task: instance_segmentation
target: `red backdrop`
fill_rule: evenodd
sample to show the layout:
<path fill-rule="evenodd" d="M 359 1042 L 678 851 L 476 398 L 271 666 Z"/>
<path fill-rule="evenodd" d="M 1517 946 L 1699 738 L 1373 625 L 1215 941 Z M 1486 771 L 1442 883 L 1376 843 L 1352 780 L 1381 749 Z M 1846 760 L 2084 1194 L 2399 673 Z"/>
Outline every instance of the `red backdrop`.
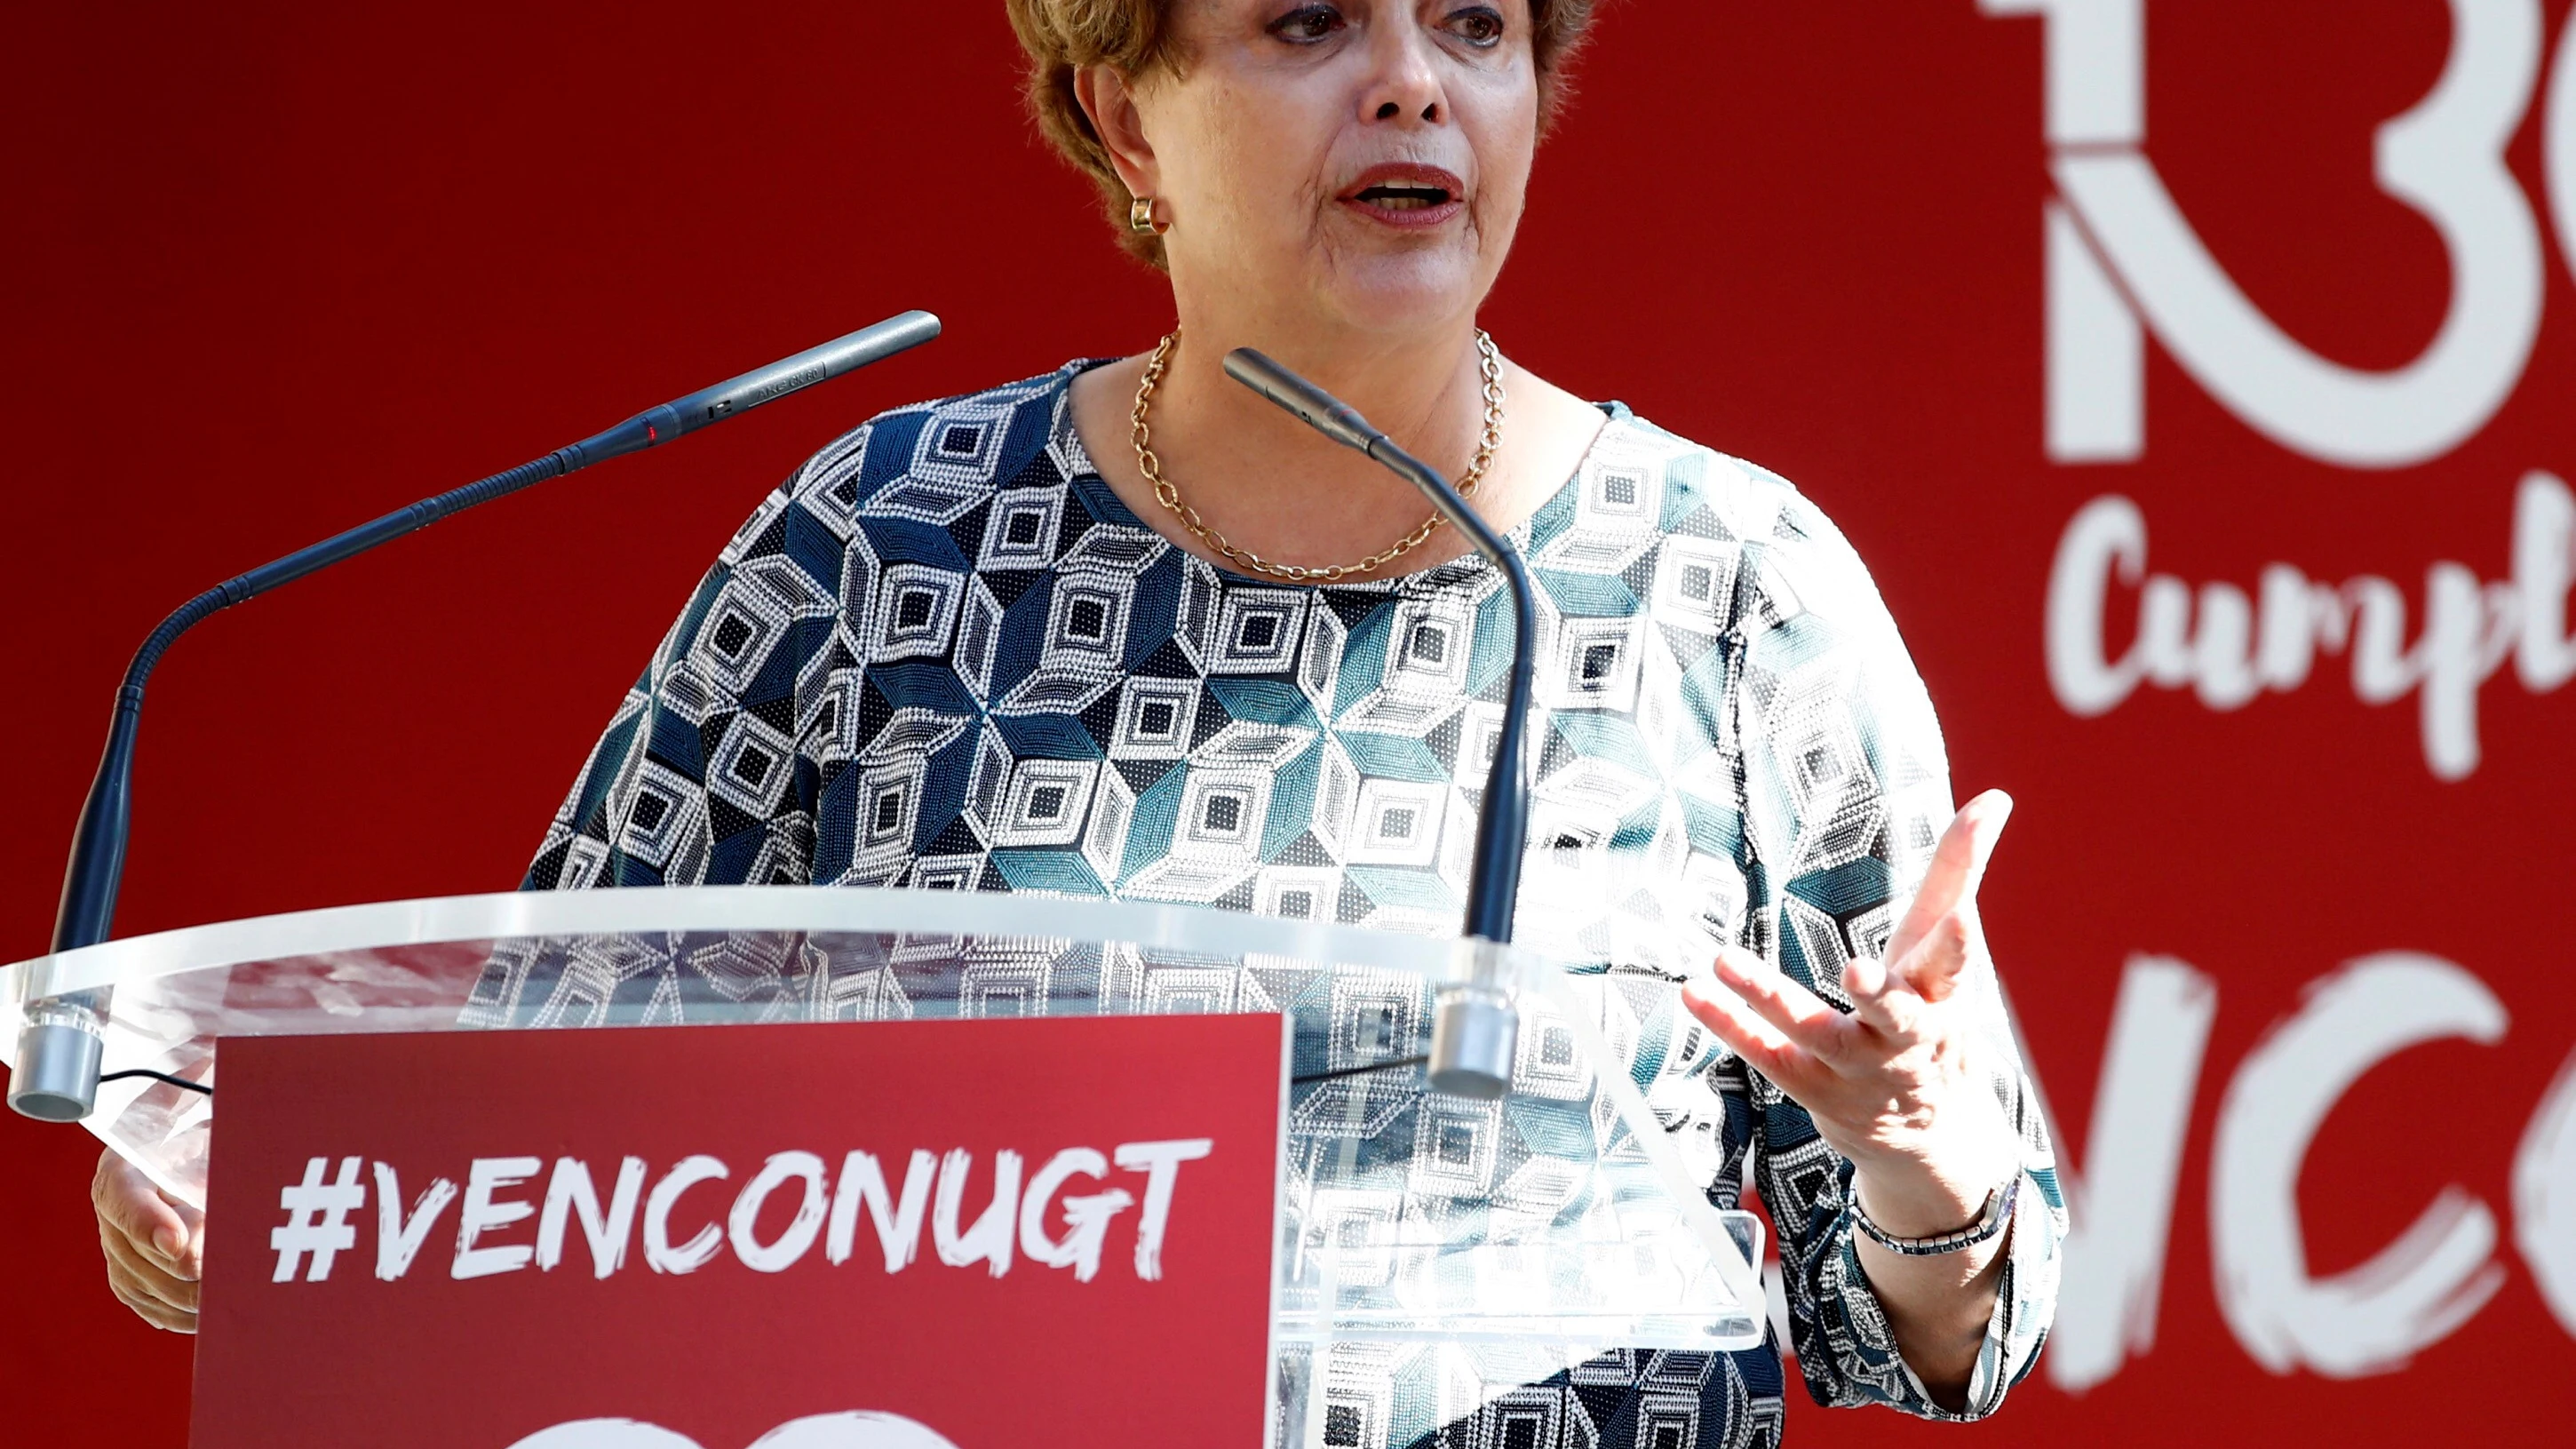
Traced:
<path fill-rule="evenodd" d="M 2576 1158 L 2522 1147 L 2575 1036 L 2565 954 L 2570 709 L 2540 642 L 2509 656 L 2513 607 L 2544 608 L 2549 535 L 2531 523 L 2515 592 L 2516 490 L 2535 469 L 2576 475 L 2576 242 L 2548 219 L 2576 215 L 2576 63 L 2549 61 L 2571 21 L 2564 0 L 2156 0 L 2135 46 L 2114 0 L 2053 0 L 2045 22 L 2025 0 L 1777 4 L 1608 5 L 1488 325 L 1541 373 L 1799 479 L 1872 562 L 1944 714 L 1960 788 L 2009 787 L 2022 803 L 1986 895 L 1991 931 L 2073 1166 L 2123 1163 L 2107 1261 L 2128 1265 L 2082 1339 L 2083 1393 L 2043 1367 L 1999 1432 L 2120 1441 L 2409 1438 L 2461 1424 L 2525 1430 L 2575 1409 L 2569 1331 L 2543 1295 L 2549 1238 L 2576 1240 Z M 298 3 L 241 8 L 40 7 L 13 20 L 6 71 L 11 479 L 0 504 L 13 829 L 0 839 L 0 956 L 44 948 L 65 840 L 126 653 L 163 611 L 204 585 L 344 524 L 534 455 L 654 401 L 911 305 L 947 319 L 938 345 L 728 428 L 471 515 L 205 627 L 161 671 L 146 732 L 124 932 L 309 906 L 510 886 L 588 744 L 708 560 L 760 494 L 817 443 L 877 408 L 1145 345 L 1169 317 L 1154 280 L 1117 256 L 1087 190 L 1032 139 L 998 4 L 555 7 Z M 104 1291 L 85 1200 L 87 1137 L 0 1120 L 1 1397 L 16 1434 L 109 1411 L 133 1446 L 181 1442 L 189 1346 L 137 1324 Z M 2221 626 L 2127 692 L 2093 698 L 2045 652 L 2052 575 L 2076 624 L 2098 603 L 2113 661 L 2139 626 L 2136 584 L 2055 567 L 2070 522 L 2105 495 L 2132 499 L 2150 573 L 2246 591 L 2276 562 L 2324 584 L 2393 580 L 2412 647 L 2436 563 L 2495 586 L 2446 616 L 2466 640 L 2399 657 L 2371 629 L 2388 596 L 2360 583 L 2271 618 L 2361 618 L 2362 692 L 2345 651 L 2237 708 Z M 2452 1187 L 2462 1296 L 2375 1352 L 2348 1356 L 2382 1280 L 2303 1286 L 2369 1262 Z M 2133 1131 L 2089 1140 L 2123 974 L 2143 954 L 2181 991 L 2165 1013 L 2135 1012 Z M 2483 666 L 2472 769 L 2430 750 L 2405 660 Z M 2204 253 L 2084 187 L 2084 165 L 2135 179 L 2143 156 Z M 2451 60 L 2467 111 L 2374 151 L 2377 129 L 2434 89 Z M 1900 1441 L 1912 1425 L 1792 1404 L 1802 1440 Z M 2463 1005 L 2405 1051 L 2335 1055 L 2444 995 Z M 2363 1074 L 2306 1139 L 2292 1096 L 2340 1067 Z M 2435 957 L 2374 999 L 2345 963 L 2397 949 Z M 2169 1190 L 2151 1143 L 2166 1118 L 2183 1124 Z M 2406 143 L 2427 150 L 2433 198 L 2404 181 Z M 2055 285 L 2042 219 L 2066 195 Z M 2132 380 L 2122 318 L 2153 323 Z M 2481 132 L 2506 137 L 2503 171 L 2476 162 Z M 2250 1210 L 2213 1230 L 2212 1190 Z M 2194 999 L 2214 1014 L 2193 1072 Z M 2279 1229 L 2304 1230 L 2304 1277 Z"/>

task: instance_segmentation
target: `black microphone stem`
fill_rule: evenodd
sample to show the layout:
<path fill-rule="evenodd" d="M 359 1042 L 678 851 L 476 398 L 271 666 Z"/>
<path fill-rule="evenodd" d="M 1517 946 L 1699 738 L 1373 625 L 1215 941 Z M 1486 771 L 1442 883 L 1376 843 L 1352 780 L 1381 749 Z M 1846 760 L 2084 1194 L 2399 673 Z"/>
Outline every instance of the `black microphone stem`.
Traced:
<path fill-rule="evenodd" d="M 1499 944 L 1512 942 L 1518 886 L 1528 827 L 1525 726 L 1530 710 L 1534 664 L 1535 599 L 1524 560 L 1437 471 L 1405 452 L 1352 408 L 1256 350 L 1229 351 L 1222 363 L 1227 373 L 1335 441 L 1361 451 L 1414 484 L 1442 516 L 1503 574 L 1512 602 L 1514 637 L 1503 713 L 1480 807 L 1465 917 L 1466 934 Z"/>
<path fill-rule="evenodd" d="M 418 502 L 237 576 L 192 598 L 162 621 L 136 652 L 121 681 L 106 747 L 75 831 L 52 944 L 56 954 L 103 942 L 111 935 L 129 832 L 133 762 L 146 684 L 162 656 L 180 636 L 211 615 L 469 509 L 611 458 L 650 448 L 938 337 L 941 323 L 928 312 L 912 311 L 654 408 L 602 432 L 499 474 Z M 76 1120 L 87 1115 L 94 1100 L 109 990 L 103 988 L 29 1001 L 9 1093 L 12 1108 L 42 1120 Z"/>
<path fill-rule="evenodd" d="M 1525 727 L 1530 710 L 1534 665 L 1533 621 L 1537 615 L 1532 587 L 1523 559 L 1467 503 L 1446 479 L 1379 433 L 1364 451 L 1406 479 L 1502 573 L 1511 596 L 1514 635 L 1504 703 L 1479 812 L 1465 914 L 1466 934 L 1504 945 L 1513 940 L 1518 888 L 1528 829 Z"/>

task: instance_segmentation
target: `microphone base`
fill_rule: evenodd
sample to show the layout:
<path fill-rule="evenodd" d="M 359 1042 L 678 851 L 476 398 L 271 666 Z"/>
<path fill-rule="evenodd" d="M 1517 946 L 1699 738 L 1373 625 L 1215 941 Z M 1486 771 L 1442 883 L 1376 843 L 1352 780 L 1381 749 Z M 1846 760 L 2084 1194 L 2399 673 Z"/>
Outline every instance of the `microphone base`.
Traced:
<path fill-rule="evenodd" d="M 1510 1093 L 1516 1060 L 1520 1020 L 1516 986 L 1527 963 L 1509 945 L 1471 936 L 1458 944 L 1465 977 L 1444 982 L 1436 992 L 1427 1070 L 1431 1090 L 1444 1095 L 1482 1101 L 1499 1100 Z"/>
<path fill-rule="evenodd" d="M 24 1027 L 18 1037 L 15 1066 L 10 1077 L 9 1106 L 24 1116 L 47 1122 L 76 1122 L 88 1117 L 94 1107 L 102 1061 L 103 1042 L 96 1033 L 62 1022 L 33 1022 Z"/>

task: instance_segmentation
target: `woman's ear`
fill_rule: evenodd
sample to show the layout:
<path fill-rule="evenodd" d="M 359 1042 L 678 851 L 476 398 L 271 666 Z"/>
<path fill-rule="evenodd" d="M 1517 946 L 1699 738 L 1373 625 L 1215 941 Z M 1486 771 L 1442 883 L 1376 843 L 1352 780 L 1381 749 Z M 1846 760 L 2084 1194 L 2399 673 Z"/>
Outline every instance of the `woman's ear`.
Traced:
<path fill-rule="evenodd" d="M 1075 96 L 1108 154 L 1112 165 L 1132 196 L 1149 197 L 1159 194 L 1159 169 L 1152 146 L 1145 137 L 1142 120 L 1129 79 L 1110 66 L 1098 65 L 1079 68 L 1074 75 Z"/>

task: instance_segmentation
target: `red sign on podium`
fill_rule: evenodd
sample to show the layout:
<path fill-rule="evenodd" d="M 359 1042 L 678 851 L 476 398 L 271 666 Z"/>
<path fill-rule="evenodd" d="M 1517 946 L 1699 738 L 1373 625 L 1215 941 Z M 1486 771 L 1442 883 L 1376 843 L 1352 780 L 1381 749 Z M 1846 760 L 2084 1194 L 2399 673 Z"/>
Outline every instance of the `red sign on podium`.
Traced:
<path fill-rule="evenodd" d="M 361 1444 L 446 1449 L 965 1449 L 1012 1444 L 1259 1444 L 1265 1425 L 1286 1060 L 1284 1020 L 1264 1014 L 233 1039 L 224 1044 L 191 1443 L 199 1449 Z"/>

